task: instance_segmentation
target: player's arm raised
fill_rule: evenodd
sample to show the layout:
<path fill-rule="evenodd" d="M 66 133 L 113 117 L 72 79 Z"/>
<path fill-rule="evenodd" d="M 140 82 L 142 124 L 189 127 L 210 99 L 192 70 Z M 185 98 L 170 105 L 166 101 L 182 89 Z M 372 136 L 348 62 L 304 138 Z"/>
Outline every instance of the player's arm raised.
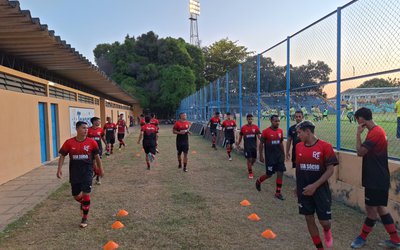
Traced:
<path fill-rule="evenodd" d="M 357 155 L 362 157 L 368 153 L 368 149 L 366 147 L 362 146 L 361 138 L 361 134 L 362 134 L 365 128 L 365 124 L 360 124 L 357 129 L 356 140 L 356 145 Z"/>

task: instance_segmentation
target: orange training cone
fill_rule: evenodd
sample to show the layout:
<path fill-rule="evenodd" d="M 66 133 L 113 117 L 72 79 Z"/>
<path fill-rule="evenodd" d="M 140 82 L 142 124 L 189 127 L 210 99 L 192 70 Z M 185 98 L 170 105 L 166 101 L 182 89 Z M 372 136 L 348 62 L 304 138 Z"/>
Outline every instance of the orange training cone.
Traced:
<path fill-rule="evenodd" d="M 255 213 L 251 213 L 253 214 L 250 214 L 247 218 L 252 221 L 259 221 L 261 218 Z"/>
<path fill-rule="evenodd" d="M 111 228 L 112 226 L 112 229 L 120 229 L 124 227 L 124 226 L 120 221 L 116 221 L 112 224 Z"/>
<path fill-rule="evenodd" d="M 240 205 L 245 206 L 249 206 L 252 204 L 247 200 L 246 199 L 242 201 L 241 200 Z"/>
<path fill-rule="evenodd" d="M 197 154 L 197 151 L 193 150 L 192 153 L 193 154 Z"/>
<path fill-rule="evenodd" d="M 261 234 L 264 238 L 271 239 L 275 239 L 277 235 L 273 232 L 271 231 L 273 230 L 268 229 L 266 230 Z"/>
<path fill-rule="evenodd" d="M 137 153 L 136 156 L 139 157 L 141 156 L 140 153 Z"/>
<path fill-rule="evenodd" d="M 129 215 L 127 214 L 129 213 L 125 210 L 120 210 L 117 214 L 117 216 L 122 217 Z"/>
<path fill-rule="evenodd" d="M 103 246 L 103 250 L 114 250 L 118 248 L 119 246 L 118 244 L 111 240 Z"/>

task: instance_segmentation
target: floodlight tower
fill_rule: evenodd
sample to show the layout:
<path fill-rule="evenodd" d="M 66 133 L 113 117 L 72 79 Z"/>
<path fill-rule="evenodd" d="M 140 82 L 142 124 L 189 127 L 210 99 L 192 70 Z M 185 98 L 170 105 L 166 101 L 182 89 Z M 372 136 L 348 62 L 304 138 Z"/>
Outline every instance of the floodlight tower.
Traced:
<path fill-rule="evenodd" d="M 198 32 L 198 26 L 197 19 L 200 14 L 200 0 L 189 0 L 189 8 L 190 16 L 189 21 L 190 19 L 190 44 L 200 47 L 200 42 Z"/>

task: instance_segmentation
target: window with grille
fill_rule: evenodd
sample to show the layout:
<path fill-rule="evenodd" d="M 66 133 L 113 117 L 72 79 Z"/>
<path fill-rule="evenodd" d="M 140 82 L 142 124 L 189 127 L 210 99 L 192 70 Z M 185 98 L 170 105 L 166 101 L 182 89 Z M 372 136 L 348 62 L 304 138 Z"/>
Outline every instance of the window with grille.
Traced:
<path fill-rule="evenodd" d="M 46 86 L 43 84 L 38 83 L 23 79 L 6 74 L 2 73 L 0 73 L 0 89 L 8 90 L 18 92 L 36 95 L 42 96 L 46 96 Z"/>
<path fill-rule="evenodd" d="M 78 101 L 83 103 L 94 104 L 94 98 L 92 97 L 80 94 L 78 94 Z"/>
<path fill-rule="evenodd" d="M 49 96 L 55 98 L 67 100 L 74 101 L 76 101 L 76 95 L 74 92 L 58 88 L 53 86 L 49 86 Z"/>

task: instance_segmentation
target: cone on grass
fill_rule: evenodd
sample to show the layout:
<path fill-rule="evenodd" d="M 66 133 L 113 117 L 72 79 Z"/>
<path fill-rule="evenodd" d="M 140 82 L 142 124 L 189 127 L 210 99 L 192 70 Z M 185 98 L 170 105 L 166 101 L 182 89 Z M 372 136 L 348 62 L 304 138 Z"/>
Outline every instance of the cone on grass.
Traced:
<path fill-rule="evenodd" d="M 112 229 L 120 229 L 124 227 L 124 226 L 120 221 L 116 221 L 112 224 L 111 228 L 112 226 Z"/>
<path fill-rule="evenodd" d="M 241 207 L 242 206 L 249 206 L 252 204 L 247 200 L 246 199 L 240 202 Z"/>
<path fill-rule="evenodd" d="M 125 210 L 120 210 L 117 214 L 117 216 L 122 217 L 129 215 L 127 214 L 129 213 Z"/>
<path fill-rule="evenodd" d="M 139 157 L 141 156 L 140 153 L 137 153 L 136 156 Z"/>
<path fill-rule="evenodd" d="M 114 250 L 118 248 L 119 246 L 118 244 L 111 240 L 109 241 L 103 246 L 103 250 Z"/>
<path fill-rule="evenodd" d="M 193 154 L 197 154 L 197 151 L 193 150 L 192 153 Z"/>
<path fill-rule="evenodd" d="M 277 235 L 272 231 L 272 230 L 268 229 L 266 230 L 261 234 L 264 238 L 271 239 L 275 239 Z"/>
<path fill-rule="evenodd" d="M 259 221 L 261 218 L 255 213 L 251 213 L 253 214 L 250 214 L 247 218 L 252 221 Z"/>

